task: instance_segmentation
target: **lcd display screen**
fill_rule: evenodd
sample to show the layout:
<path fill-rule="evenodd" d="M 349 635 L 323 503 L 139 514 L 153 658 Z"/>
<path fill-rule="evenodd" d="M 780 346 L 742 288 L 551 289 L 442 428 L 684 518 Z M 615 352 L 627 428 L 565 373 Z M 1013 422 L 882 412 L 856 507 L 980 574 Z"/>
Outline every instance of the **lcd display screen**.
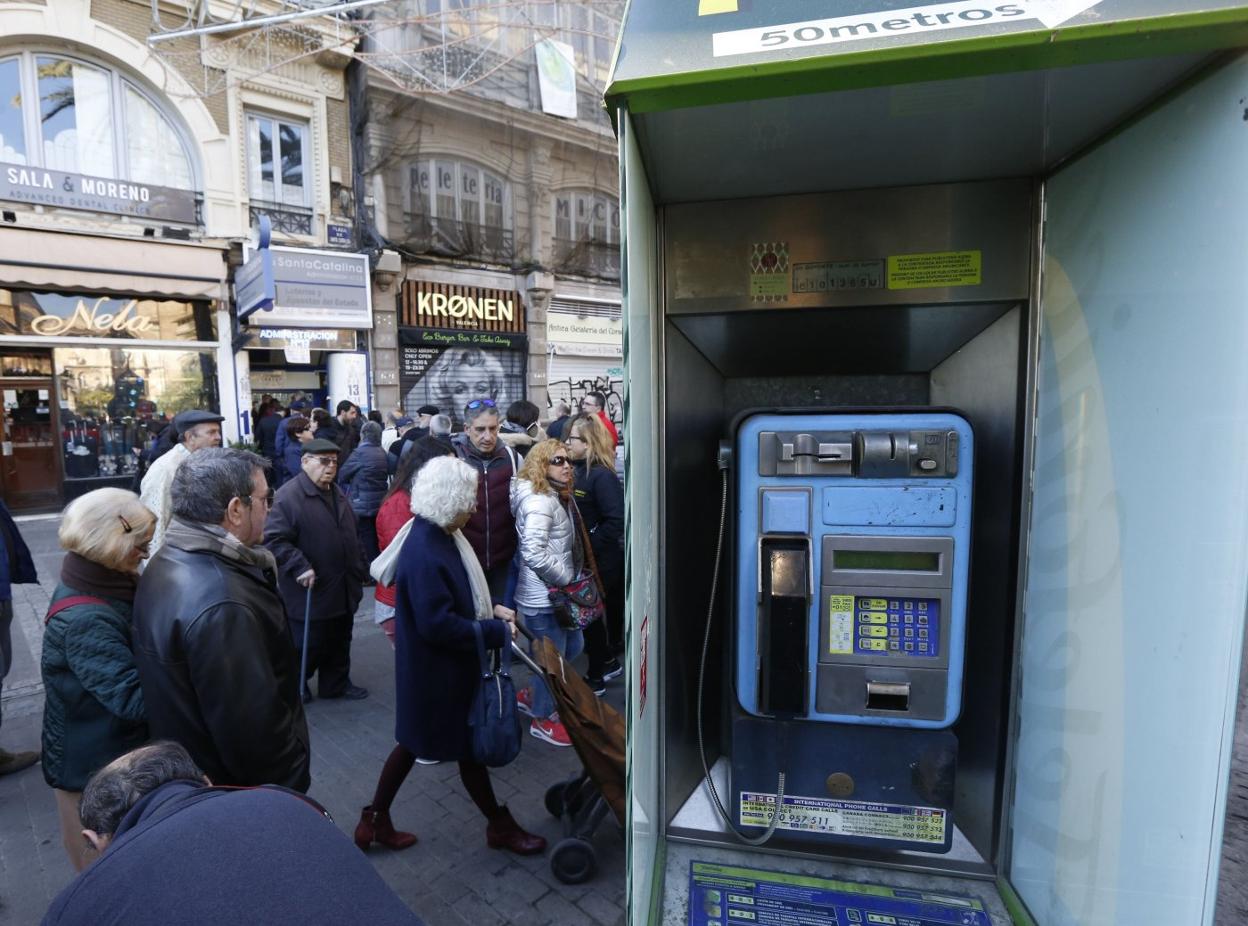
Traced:
<path fill-rule="evenodd" d="M 928 552 L 879 550 L 850 550 L 838 549 L 833 551 L 833 564 L 835 569 L 856 570 L 885 570 L 919 572 L 940 572 L 940 552 Z"/>

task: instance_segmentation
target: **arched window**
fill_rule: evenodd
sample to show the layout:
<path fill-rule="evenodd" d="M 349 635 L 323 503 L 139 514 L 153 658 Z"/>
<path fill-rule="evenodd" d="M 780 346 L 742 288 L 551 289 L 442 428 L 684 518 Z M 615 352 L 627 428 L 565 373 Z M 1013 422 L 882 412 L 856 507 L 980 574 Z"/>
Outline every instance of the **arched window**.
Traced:
<path fill-rule="evenodd" d="M 412 223 L 414 236 L 434 252 L 477 255 L 506 262 L 514 256 L 511 187 L 505 179 L 471 163 L 439 158 L 419 161 L 410 170 Z"/>
<path fill-rule="evenodd" d="M 53 52 L 25 51 L 10 55 L 0 54 L 0 162 L 184 190 L 197 189 L 193 160 L 183 132 L 152 96 L 135 82 L 106 66 Z"/>
<path fill-rule="evenodd" d="M 557 271 L 613 279 L 619 279 L 620 210 L 618 201 L 614 196 L 593 190 L 561 190 L 555 194 L 555 219 L 553 256 Z"/>

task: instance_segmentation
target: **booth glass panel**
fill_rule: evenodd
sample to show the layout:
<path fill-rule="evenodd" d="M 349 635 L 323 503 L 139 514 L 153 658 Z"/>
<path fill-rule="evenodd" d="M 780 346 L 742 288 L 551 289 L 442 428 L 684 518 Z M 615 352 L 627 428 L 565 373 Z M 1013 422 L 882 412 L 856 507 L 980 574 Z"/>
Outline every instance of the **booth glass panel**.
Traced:
<path fill-rule="evenodd" d="M 625 407 L 626 552 L 628 705 L 629 846 L 628 885 L 631 922 L 645 922 L 656 886 L 655 879 L 663 826 L 660 798 L 660 668 L 652 657 L 650 638 L 660 624 L 658 542 L 659 535 L 659 445 L 656 336 L 658 327 L 656 300 L 656 216 L 640 154 L 627 115 L 621 114 L 621 151 L 626 167 L 622 180 L 625 220 L 624 246 L 629 268 L 623 288 Z"/>
<path fill-rule="evenodd" d="M 1241 58 L 1195 83 L 1063 170 L 1048 182 L 1033 502 L 1028 556 L 1008 877 L 1040 926 L 1169 925 L 1212 923 L 1248 576 L 1246 444 L 1248 281 L 1243 272 L 1243 242 L 1248 240 L 1248 139 L 1241 116 L 1248 89 L 1248 61 Z"/>

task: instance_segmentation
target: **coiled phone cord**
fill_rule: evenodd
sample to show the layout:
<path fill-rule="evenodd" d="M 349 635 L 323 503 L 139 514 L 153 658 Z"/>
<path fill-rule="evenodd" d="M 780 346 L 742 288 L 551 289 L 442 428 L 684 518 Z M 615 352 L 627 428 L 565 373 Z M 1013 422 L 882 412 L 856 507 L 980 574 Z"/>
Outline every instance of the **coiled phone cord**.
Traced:
<path fill-rule="evenodd" d="M 707 763 L 703 734 L 703 707 L 705 671 L 715 605 L 724 540 L 728 499 L 728 470 L 721 465 L 722 494 L 720 518 L 707 618 L 698 677 L 696 724 L 700 757 L 706 782 L 716 808 L 731 832 L 743 843 L 754 846 L 761 846 L 769 840 L 776 830 L 783 805 L 786 775 L 782 770 L 778 775 L 776 803 L 769 823 L 764 833 L 759 836 L 748 836 L 739 831 L 721 801 Z"/>

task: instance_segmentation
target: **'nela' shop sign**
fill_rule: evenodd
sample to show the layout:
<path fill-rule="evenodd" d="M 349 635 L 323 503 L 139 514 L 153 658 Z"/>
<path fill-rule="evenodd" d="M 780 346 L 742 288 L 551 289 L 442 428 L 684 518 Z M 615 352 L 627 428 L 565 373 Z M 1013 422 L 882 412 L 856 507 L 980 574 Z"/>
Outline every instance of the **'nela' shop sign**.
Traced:
<path fill-rule="evenodd" d="M 402 316 L 404 325 L 412 327 L 447 328 L 487 332 L 521 333 L 525 332 L 525 310 L 518 294 L 513 291 L 410 280 L 405 282 L 402 293 Z"/>
<path fill-rule="evenodd" d="M 140 218 L 194 225 L 199 223 L 196 192 L 192 191 L 0 162 L 0 200 L 20 202 L 49 207 L 134 216 Z"/>
<path fill-rule="evenodd" d="M 34 335 L 48 337 L 100 337 L 147 340 L 215 340 L 209 303 L 196 303 L 172 300 L 121 298 L 107 296 L 87 297 L 66 293 L 24 293 L 15 300 L 15 313 L 10 317 L 0 317 L 0 335 Z"/>

